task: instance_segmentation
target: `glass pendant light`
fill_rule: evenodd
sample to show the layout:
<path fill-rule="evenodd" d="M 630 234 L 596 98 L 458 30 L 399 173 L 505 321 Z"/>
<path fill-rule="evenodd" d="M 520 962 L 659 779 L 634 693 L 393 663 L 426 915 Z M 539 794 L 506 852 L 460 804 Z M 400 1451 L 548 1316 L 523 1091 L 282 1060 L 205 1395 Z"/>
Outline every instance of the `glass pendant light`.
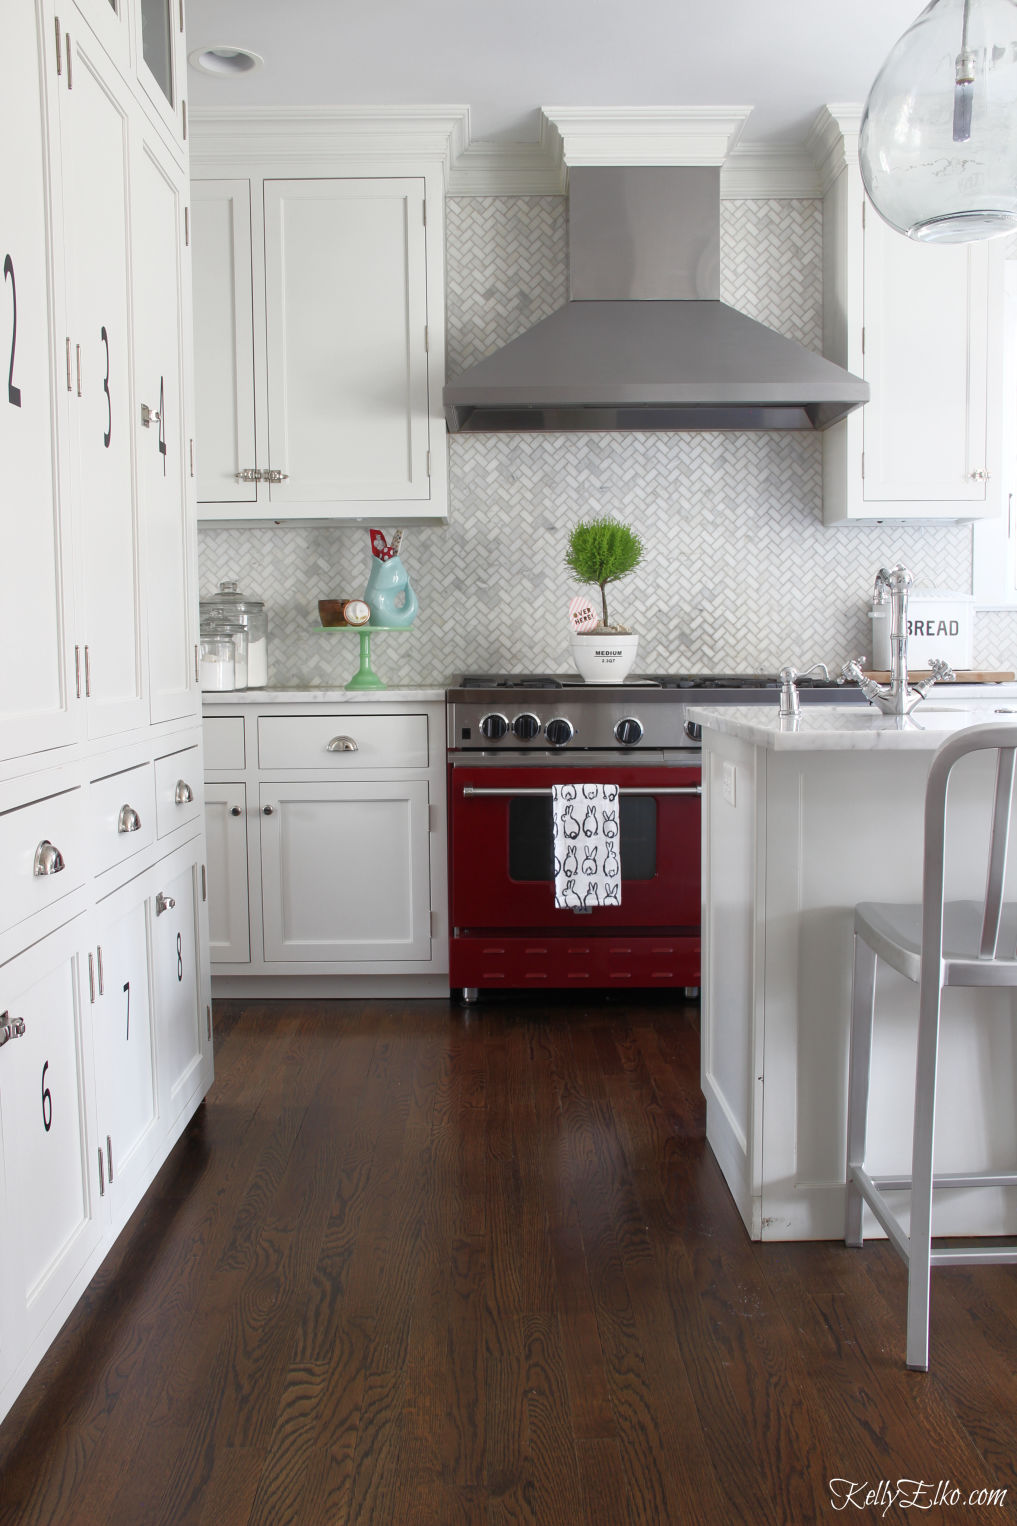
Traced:
<path fill-rule="evenodd" d="M 893 47 L 872 87 L 860 127 L 859 156 L 864 186 L 877 211 L 892 227 L 914 239 L 927 242 L 972 242 L 1017 230 L 1017 0 L 933 0 Z"/>

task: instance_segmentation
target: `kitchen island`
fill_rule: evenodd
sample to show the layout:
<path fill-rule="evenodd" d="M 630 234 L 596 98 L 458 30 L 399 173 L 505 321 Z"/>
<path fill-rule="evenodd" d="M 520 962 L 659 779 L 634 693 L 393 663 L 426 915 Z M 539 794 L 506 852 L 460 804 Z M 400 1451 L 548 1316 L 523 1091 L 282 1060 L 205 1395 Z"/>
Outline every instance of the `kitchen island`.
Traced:
<path fill-rule="evenodd" d="M 838 1239 L 843 1233 L 846 1094 L 854 905 L 860 901 L 921 899 L 923 807 L 926 778 L 936 747 L 958 728 L 1017 716 L 1012 685 L 962 694 L 943 686 L 904 721 L 857 707 L 806 708 L 795 720 L 781 720 L 775 707 L 689 707 L 687 718 L 703 726 L 703 960 L 702 1083 L 707 1102 L 707 1135 L 751 1237 L 759 1239 Z M 945 1170 L 1012 1164 L 1017 1157 L 1015 1038 L 1009 992 L 952 990 L 944 993 L 936 1167 Z M 873 1174 L 904 1170 L 910 1160 L 917 988 L 883 965 L 878 978 L 868 1161 Z M 984 889 L 988 820 L 977 805 L 991 765 L 985 757 L 959 764 L 951 788 L 947 867 L 950 894 L 979 897 Z M 937 1233 L 996 1233 L 1017 1231 L 1017 1203 L 995 1189 L 937 1199 Z"/>

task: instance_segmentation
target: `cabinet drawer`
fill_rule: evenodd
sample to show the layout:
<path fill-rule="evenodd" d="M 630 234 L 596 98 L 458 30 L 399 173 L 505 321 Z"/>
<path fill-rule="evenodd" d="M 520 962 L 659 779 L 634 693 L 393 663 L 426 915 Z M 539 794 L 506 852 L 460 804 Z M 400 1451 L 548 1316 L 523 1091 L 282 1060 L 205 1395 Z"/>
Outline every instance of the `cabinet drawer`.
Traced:
<path fill-rule="evenodd" d="M 356 770 L 367 767 L 426 768 L 428 759 L 427 717 L 423 715 L 371 715 L 343 712 L 320 715 L 298 716 L 263 716 L 258 719 L 259 762 L 263 769 L 295 768 Z M 343 741 L 353 742 L 353 748 L 343 748 Z"/>
<path fill-rule="evenodd" d="M 0 928 L 9 927 L 52 904 L 84 883 L 86 860 L 82 791 L 74 788 L 0 815 L 0 859 L 5 871 L 0 878 Z M 48 842 L 58 851 L 63 867 L 48 873 L 35 872 L 37 855 L 43 842 Z"/>
<path fill-rule="evenodd" d="M 242 770 L 245 766 L 244 716 L 229 717 L 206 717 L 203 723 L 204 760 L 206 770 Z"/>
<path fill-rule="evenodd" d="M 155 785 L 152 766 L 148 763 L 91 782 L 90 789 L 89 811 L 96 873 L 100 873 L 125 860 L 154 841 L 156 833 Z"/>
<path fill-rule="evenodd" d="M 156 832 L 160 838 L 182 826 L 198 819 L 202 809 L 202 795 L 199 752 L 195 746 L 157 759 L 155 764 L 156 806 Z"/>

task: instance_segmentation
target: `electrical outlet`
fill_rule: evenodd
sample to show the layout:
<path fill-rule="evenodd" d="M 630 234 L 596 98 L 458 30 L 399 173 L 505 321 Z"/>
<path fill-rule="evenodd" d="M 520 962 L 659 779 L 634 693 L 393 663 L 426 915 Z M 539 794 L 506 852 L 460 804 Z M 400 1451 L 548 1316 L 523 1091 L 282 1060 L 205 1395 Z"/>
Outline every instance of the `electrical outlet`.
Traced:
<path fill-rule="evenodd" d="M 722 791 L 723 799 L 733 807 L 736 802 L 736 766 L 731 762 L 724 762 L 722 770 Z"/>

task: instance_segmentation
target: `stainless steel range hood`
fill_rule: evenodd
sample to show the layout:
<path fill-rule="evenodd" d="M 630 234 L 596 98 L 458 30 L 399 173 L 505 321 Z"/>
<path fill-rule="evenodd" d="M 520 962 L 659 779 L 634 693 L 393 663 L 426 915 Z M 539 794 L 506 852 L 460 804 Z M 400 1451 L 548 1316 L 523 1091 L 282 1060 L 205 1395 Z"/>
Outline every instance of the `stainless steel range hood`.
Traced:
<path fill-rule="evenodd" d="M 646 430 L 825 430 L 869 398 L 869 386 L 862 379 L 719 301 L 720 171 L 716 167 L 573 167 L 569 190 L 570 299 L 565 306 L 449 383 L 442 394 L 451 432 Z"/>

